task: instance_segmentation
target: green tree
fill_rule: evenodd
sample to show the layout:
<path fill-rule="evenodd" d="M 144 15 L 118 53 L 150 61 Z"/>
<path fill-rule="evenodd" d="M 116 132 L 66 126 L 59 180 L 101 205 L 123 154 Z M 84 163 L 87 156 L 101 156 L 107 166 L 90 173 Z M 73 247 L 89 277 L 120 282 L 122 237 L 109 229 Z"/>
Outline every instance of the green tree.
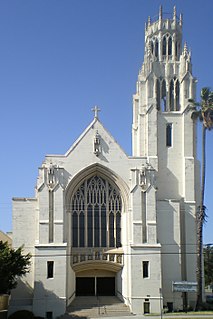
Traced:
<path fill-rule="evenodd" d="M 209 244 L 205 245 L 205 246 L 203 250 L 204 260 L 204 268 L 205 280 L 205 284 L 206 286 L 211 285 L 213 285 L 213 245 Z"/>
<path fill-rule="evenodd" d="M 11 290 L 17 286 L 18 279 L 30 271 L 30 260 L 31 256 L 29 253 L 25 255 L 23 253 L 23 247 L 19 247 L 18 249 L 14 249 L 9 247 L 8 243 L 3 243 L 5 242 L 0 241 L 0 294 L 6 294 L 10 293 Z"/>
<path fill-rule="evenodd" d="M 206 208 L 204 204 L 205 187 L 206 167 L 206 131 L 213 129 L 213 92 L 210 88 L 206 87 L 201 89 L 201 101 L 198 103 L 192 100 L 188 100 L 193 104 L 192 110 L 193 108 L 192 117 L 194 119 L 200 118 L 199 119 L 202 123 L 202 152 L 201 175 L 201 195 L 199 205 L 196 216 L 197 232 L 197 285 L 198 283 L 197 295 L 196 310 L 201 309 L 202 305 L 202 297 L 203 285 L 202 276 L 203 270 L 202 263 L 203 241 L 203 225 L 205 221 L 206 217 Z"/>

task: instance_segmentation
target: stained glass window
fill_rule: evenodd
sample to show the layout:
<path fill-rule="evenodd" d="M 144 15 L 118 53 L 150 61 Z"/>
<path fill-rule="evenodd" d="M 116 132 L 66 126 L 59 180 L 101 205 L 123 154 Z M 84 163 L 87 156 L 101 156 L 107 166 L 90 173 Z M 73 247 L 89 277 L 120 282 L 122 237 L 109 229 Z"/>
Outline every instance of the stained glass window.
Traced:
<path fill-rule="evenodd" d="M 73 247 L 121 247 L 121 209 L 122 203 L 120 194 L 117 188 L 108 181 L 100 176 L 96 175 L 84 180 L 84 181 L 77 190 L 72 197 L 72 243 Z"/>

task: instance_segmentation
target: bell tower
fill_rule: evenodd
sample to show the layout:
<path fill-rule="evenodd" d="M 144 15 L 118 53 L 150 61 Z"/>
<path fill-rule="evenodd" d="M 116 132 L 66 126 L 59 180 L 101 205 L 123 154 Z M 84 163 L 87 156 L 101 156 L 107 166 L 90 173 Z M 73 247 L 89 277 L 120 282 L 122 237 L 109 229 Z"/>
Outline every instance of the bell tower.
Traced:
<path fill-rule="evenodd" d="M 166 198 L 195 197 L 187 194 L 187 177 L 184 171 L 187 165 L 188 160 L 194 160 L 195 154 L 195 131 L 188 104 L 188 99 L 195 99 L 195 92 L 196 80 L 192 74 L 191 54 L 188 49 L 186 43 L 182 47 L 182 26 L 183 22 L 182 15 L 178 18 L 176 14 L 176 9 L 174 6 L 173 13 L 170 18 L 164 17 L 161 6 L 160 8 L 158 19 L 154 21 L 149 17 L 145 27 L 145 46 L 144 61 L 138 77 L 136 93 L 133 97 L 133 115 L 132 136 L 133 156 L 138 157 L 147 157 L 148 162 L 152 162 L 158 172 L 158 198 Z M 163 185 L 163 193 L 161 188 Z"/>
<path fill-rule="evenodd" d="M 196 225 L 195 221 L 197 202 L 199 191 L 199 166 L 196 156 L 196 129 L 195 124 L 191 118 L 191 112 L 188 101 L 190 99 L 195 99 L 196 81 L 192 74 L 191 54 L 186 43 L 182 46 L 182 29 L 183 21 L 182 14 L 177 18 L 175 6 L 170 16 L 164 15 L 160 6 L 158 18 L 153 20 L 149 17 L 145 27 L 145 44 L 144 61 L 139 72 L 136 88 L 136 93 L 133 97 L 133 116 L 132 135 L 133 157 L 142 158 L 156 171 L 156 203 L 157 243 L 161 244 L 162 253 L 161 257 L 162 263 L 162 288 L 164 299 L 164 303 L 173 304 L 172 281 L 196 281 L 195 269 L 196 259 Z M 176 307 L 178 307 L 178 302 L 182 303 L 181 296 L 176 296 Z M 183 304 L 187 304 L 187 298 L 184 294 Z"/>

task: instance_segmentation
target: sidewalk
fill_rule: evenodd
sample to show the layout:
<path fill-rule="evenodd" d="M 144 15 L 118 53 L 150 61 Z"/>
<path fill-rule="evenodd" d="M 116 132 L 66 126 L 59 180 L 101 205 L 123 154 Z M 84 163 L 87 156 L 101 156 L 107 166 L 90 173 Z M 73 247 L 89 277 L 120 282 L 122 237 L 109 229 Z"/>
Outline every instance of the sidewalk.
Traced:
<path fill-rule="evenodd" d="M 92 319 L 103 319 L 104 317 L 108 319 L 163 319 L 186 318 L 200 318 L 213 319 L 213 313 L 209 314 L 203 313 L 205 314 L 195 314 L 194 312 L 192 313 L 184 313 L 176 314 L 178 313 L 172 314 L 163 314 L 162 316 L 158 315 L 150 315 L 152 314 L 144 315 L 130 315 L 132 316 L 124 315 L 111 317 L 109 316 L 91 317 L 89 318 Z"/>

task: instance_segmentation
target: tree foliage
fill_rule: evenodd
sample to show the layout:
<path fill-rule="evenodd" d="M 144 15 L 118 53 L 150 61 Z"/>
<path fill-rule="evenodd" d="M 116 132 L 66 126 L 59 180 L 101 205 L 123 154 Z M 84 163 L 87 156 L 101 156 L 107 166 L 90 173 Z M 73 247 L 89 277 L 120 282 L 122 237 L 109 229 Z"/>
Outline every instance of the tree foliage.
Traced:
<path fill-rule="evenodd" d="M 202 306 L 203 284 L 202 276 L 203 272 L 202 260 L 203 244 L 203 224 L 205 220 L 206 216 L 206 208 L 204 204 L 205 187 L 206 167 L 206 130 L 213 130 L 213 93 L 210 88 L 204 87 L 201 91 L 201 101 L 198 103 L 193 100 L 189 100 L 192 104 L 192 118 L 195 119 L 199 118 L 202 123 L 202 150 L 201 183 L 201 194 L 200 199 L 199 206 L 197 210 L 196 220 L 197 228 L 197 281 L 198 285 L 197 294 L 196 310 L 200 310 Z"/>
<path fill-rule="evenodd" d="M 205 280 L 205 284 L 206 286 L 211 285 L 213 285 L 213 246 L 211 245 L 206 245 L 204 248 L 203 252 L 204 256 L 204 268 Z"/>
<path fill-rule="evenodd" d="M 30 260 L 31 256 L 29 253 L 25 255 L 23 253 L 23 247 L 20 247 L 17 249 L 10 248 L 7 242 L 5 243 L 1 241 L 0 242 L 0 293 L 6 293 L 4 294 L 10 293 L 11 290 L 17 286 L 17 282 L 19 277 L 21 277 L 30 271 Z"/>

